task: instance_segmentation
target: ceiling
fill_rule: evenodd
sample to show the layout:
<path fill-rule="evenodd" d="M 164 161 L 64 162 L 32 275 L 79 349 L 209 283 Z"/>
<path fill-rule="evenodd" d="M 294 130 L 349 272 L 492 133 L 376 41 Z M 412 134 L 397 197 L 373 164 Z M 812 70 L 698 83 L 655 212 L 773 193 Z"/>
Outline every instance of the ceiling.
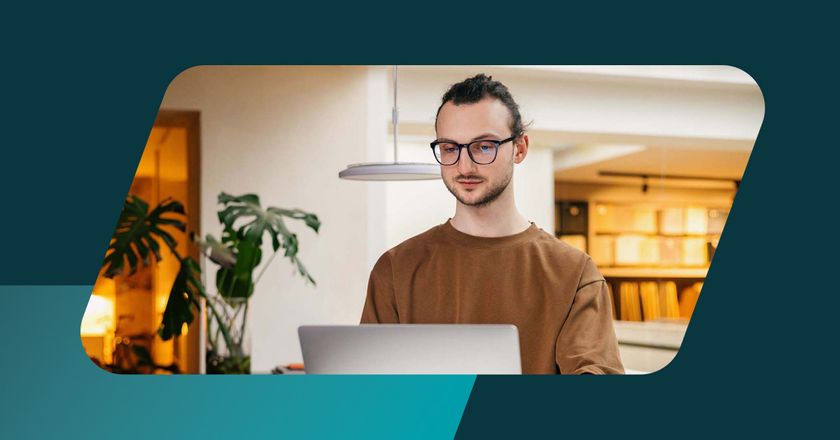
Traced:
<path fill-rule="evenodd" d="M 642 178 L 625 177 L 599 176 L 600 171 L 625 173 L 646 174 L 651 176 L 649 182 L 656 185 L 674 187 L 733 188 L 733 181 L 742 179 L 751 151 L 714 149 L 685 149 L 626 144 L 602 144 L 600 145 L 576 145 L 560 149 L 555 154 L 555 179 L 559 181 L 576 182 L 592 182 L 614 184 L 641 184 Z M 660 180 L 654 176 L 667 175 L 728 179 L 722 182 L 714 181 L 672 179 Z"/>

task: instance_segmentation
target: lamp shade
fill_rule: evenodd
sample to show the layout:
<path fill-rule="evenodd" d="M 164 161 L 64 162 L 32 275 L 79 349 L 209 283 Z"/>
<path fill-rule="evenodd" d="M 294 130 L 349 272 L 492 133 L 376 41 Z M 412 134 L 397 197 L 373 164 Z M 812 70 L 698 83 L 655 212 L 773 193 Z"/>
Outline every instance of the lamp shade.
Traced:
<path fill-rule="evenodd" d="M 398 134 L 397 81 L 397 66 L 394 66 L 394 105 L 392 111 L 394 155 L 394 162 L 386 163 L 373 162 L 369 163 L 351 164 L 344 170 L 339 172 L 339 178 L 348 180 L 371 181 L 397 181 L 420 180 L 431 180 L 441 178 L 438 163 L 432 163 L 398 162 L 398 144 L 397 140 Z"/>
<path fill-rule="evenodd" d="M 338 173 L 340 178 L 349 180 L 372 181 L 390 181 L 413 180 L 432 180 L 441 178 L 439 165 L 431 163 L 407 163 L 394 162 L 390 163 L 370 163 L 354 164 L 350 165 L 344 170 Z"/>

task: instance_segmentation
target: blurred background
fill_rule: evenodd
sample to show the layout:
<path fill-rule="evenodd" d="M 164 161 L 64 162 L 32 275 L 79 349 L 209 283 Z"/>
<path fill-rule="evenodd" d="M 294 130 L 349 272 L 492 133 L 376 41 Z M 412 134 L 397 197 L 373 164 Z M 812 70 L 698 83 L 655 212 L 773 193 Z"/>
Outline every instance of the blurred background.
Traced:
<path fill-rule="evenodd" d="M 434 119 L 442 95 L 450 85 L 482 71 L 507 85 L 530 125 L 531 150 L 513 175 L 518 208 L 538 226 L 590 254 L 611 286 L 616 330 L 626 368 L 651 372 L 664 367 L 677 353 L 716 250 L 764 114 L 764 102 L 759 88 L 748 74 L 729 66 L 403 66 L 399 67 L 399 161 L 435 162 L 428 144 L 435 138 Z M 297 256 L 318 284 L 307 283 L 287 258 L 270 259 L 272 240 L 265 240 L 259 279 L 241 317 L 250 373 L 289 372 L 288 366 L 302 362 L 296 328 L 304 324 L 357 324 L 364 301 L 368 276 L 376 259 L 387 249 L 446 220 L 454 213 L 454 200 L 440 180 L 399 182 L 358 182 L 338 179 L 338 172 L 355 163 L 393 161 L 392 125 L 393 75 L 392 66 L 200 66 L 181 73 L 168 87 L 129 192 L 154 205 L 170 197 L 184 204 L 186 232 L 171 230 L 179 256 L 191 256 L 200 263 L 207 296 L 216 295 L 216 264 L 210 263 L 188 234 L 221 236 L 219 193 L 259 195 L 262 205 L 299 209 L 318 216 L 319 232 L 301 223 L 288 223 L 297 240 Z M 161 257 L 131 275 L 98 278 L 80 332 L 87 355 L 111 371 L 150 373 L 203 373 L 208 371 L 207 340 L 214 332 L 204 305 L 197 308 L 194 323 L 182 326 L 180 335 L 166 341 L 156 334 L 167 307 L 179 262 L 164 250 Z"/>

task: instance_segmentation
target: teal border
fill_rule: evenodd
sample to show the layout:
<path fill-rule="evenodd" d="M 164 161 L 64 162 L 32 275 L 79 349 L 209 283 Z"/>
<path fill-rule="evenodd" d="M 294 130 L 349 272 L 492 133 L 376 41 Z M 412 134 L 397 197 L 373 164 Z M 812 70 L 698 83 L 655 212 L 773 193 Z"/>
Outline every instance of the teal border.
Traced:
<path fill-rule="evenodd" d="M 171 376 L 119 375 L 108 373 L 94 365 L 85 355 L 79 336 L 80 320 L 93 286 L 0 286 L 3 310 L 15 312 L 0 322 L 0 334 L 5 334 L 6 348 L 15 358 L 4 357 L 0 367 L 2 386 L 0 438 L 11 439 L 84 437 L 89 438 L 249 438 L 254 436 L 299 438 L 444 439 L 453 437 L 476 376 L 316 376 L 294 375 L 212 376 L 193 375 Z"/>

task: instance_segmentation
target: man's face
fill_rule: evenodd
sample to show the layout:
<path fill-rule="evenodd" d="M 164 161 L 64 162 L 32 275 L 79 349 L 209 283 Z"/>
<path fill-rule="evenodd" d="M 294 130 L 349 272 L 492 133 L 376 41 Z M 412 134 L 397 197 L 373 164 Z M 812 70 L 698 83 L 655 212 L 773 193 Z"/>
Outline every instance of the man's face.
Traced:
<path fill-rule="evenodd" d="M 460 203 L 469 206 L 484 206 L 490 204 L 507 189 L 512 179 L 514 162 L 519 163 L 524 158 L 527 146 L 514 157 L 520 138 L 501 145 L 498 150 L 498 155 L 493 163 L 485 165 L 478 165 L 470 159 L 466 148 L 462 149 L 457 164 L 441 167 L 441 174 L 446 187 Z M 510 128 L 511 113 L 500 100 L 488 96 L 477 103 L 456 105 L 451 102 L 444 104 L 438 115 L 436 127 L 438 141 L 444 140 L 464 144 L 477 140 L 504 140 L 512 135 Z"/>

